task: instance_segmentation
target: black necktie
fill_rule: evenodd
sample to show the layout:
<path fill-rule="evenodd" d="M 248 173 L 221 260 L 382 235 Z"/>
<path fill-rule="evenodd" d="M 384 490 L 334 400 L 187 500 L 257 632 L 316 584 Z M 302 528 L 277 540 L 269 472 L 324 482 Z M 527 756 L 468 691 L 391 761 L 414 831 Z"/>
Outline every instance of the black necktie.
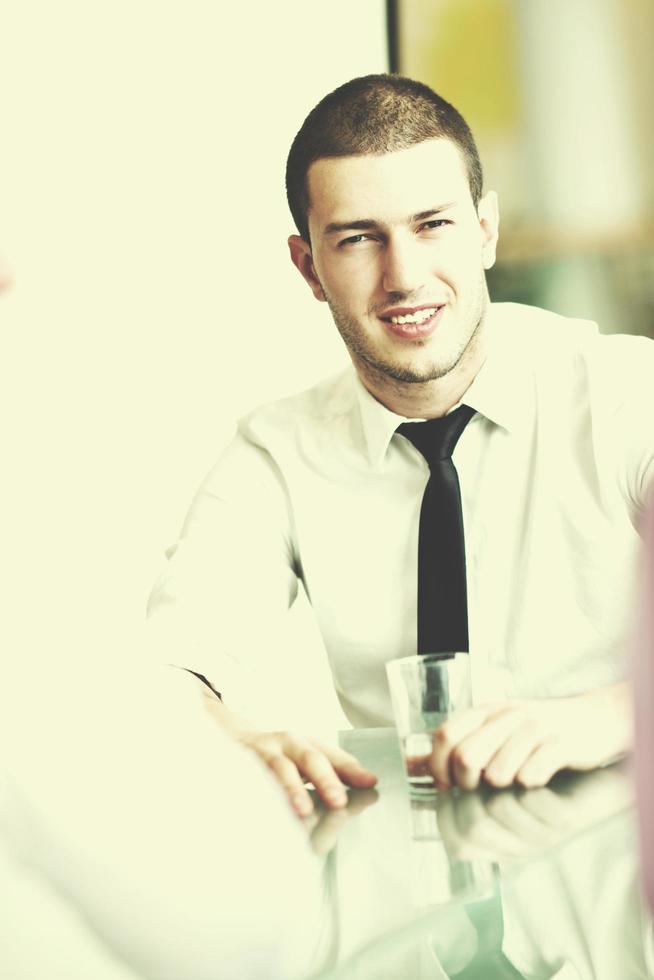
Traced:
<path fill-rule="evenodd" d="M 420 514 L 418 564 L 418 654 L 464 652 L 469 651 L 464 531 L 458 475 L 451 457 L 457 442 L 468 422 L 475 413 L 473 408 L 463 405 L 450 414 L 424 422 L 401 424 L 397 431 L 411 441 L 426 459 L 430 469 L 430 476 L 425 489 Z"/>

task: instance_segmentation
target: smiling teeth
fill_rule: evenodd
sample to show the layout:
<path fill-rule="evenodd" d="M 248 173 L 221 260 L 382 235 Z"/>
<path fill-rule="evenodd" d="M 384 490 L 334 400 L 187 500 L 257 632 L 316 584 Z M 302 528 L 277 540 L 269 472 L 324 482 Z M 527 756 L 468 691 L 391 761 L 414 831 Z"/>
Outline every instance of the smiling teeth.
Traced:
<path fill-rule="evenodd" d="M 407 315 L 395 316 L 389 318 L 391 323 L 399 325 L 406 324 L 417 324 L 423 322 L 436 314 L 437 308 L 418 310 L 416 313 Z"/>

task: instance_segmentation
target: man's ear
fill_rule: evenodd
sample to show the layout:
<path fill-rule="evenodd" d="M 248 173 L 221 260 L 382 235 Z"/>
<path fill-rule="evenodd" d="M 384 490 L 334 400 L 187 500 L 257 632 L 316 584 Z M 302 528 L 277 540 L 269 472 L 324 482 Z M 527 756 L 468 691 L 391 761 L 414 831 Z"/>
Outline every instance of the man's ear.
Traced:
<path fill-rule="evenodd" d="M 496 250 L 499 232 L 499 211 L 497 193 L 490 190 L 480 201 L 478 207 L 478 213 L 482 235 L 482 256 L 484 269 L 488 270 L 494 265 L 496 257 Z"/>
<path fill-rule="evenodd" d="M 297 268 L 311 289 L 315 298 L 320 301 L 325 302 L 326 300 L 323 290 L 314 268 L 313 259 L 310 245 L 304 239 L 298 235 L 291 235 L 288 240 L 288 244 L 292 262 Z"/>

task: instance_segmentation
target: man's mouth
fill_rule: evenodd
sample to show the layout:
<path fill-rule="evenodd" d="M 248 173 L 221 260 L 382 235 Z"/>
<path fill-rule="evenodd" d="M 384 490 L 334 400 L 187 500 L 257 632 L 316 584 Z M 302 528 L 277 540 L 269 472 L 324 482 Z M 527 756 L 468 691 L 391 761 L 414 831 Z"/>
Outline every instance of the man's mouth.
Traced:
<path fill-rule="evenodd" d="M 436 326 L 439 319 L 439 315 L 444 306 L 422 306 L 418 308 L 393 308 L 379 315 L 392 333 L 397 336 L 404 337 L 418 337 L 422 338 L 429 335 Z"/>

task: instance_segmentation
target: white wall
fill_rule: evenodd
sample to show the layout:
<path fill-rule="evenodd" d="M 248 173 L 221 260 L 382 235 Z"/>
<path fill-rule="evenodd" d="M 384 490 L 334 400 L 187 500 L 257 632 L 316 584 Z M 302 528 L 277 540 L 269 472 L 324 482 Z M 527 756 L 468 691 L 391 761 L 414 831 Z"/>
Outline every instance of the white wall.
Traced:
<path fill-rule="evenodd" d="M 174 539 L 192 494 L 230 432 L 233 419 L 257 402 L 303 387 L 346 362 L 326 309 L 314 301 L 287 259 L 285 240 L 292 228 L 284 197 L 283 172 L 287 149 L 306 112 L 325 93 L 350 76 L 386 69 L 384 0 L 290 0 L 229 5 L 207 0 L 106 0 L 23 0 L 3 5 L 0 39 L 1 142 L 0 165 L 0 247 L 13 265 L 17 284 L 0 303 L 0 394 L 2 409 L 2 506 L 0 532 L 5 658 L 42 661 L 93 656 L 114 642 L 120 656 L 126 629 L 137 623 L 164 549 Z"/>

